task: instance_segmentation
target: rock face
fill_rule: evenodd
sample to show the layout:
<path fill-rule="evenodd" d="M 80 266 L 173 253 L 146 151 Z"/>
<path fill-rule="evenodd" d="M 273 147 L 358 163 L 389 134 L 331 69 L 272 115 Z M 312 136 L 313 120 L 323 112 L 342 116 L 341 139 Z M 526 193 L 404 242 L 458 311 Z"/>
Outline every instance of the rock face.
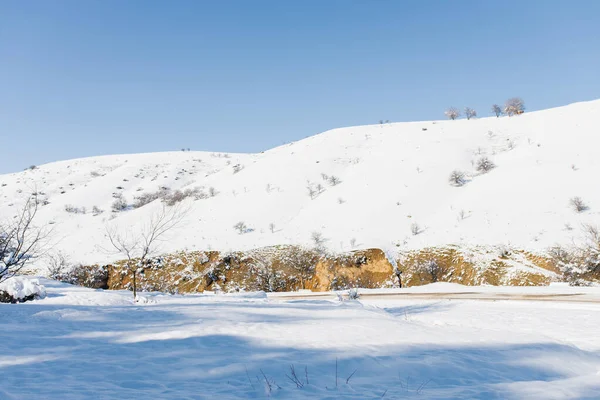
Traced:
<path fill-rule="evenodd" d="M 439 281 L 459 283 L 466 285 L 547 285 L 552 281 L 562 280 L 562 276 L 551 260 L 524 252 L 484 248 L 464 249 L 452 246 L 428 248 L 407 252 L 393 264 L 381 249 L 368 249 L 333 255 L 295 246 L 276 246 L 245 252 L 180 252 L 162 256 L 136 275 L 137 290 L 176 293 L 196 293 L 206 291 L 295 291 L 301 289 L 316 291 L 342 290 L 355 287 L 366 288 L 378 288 L 422 285 Z M 67 281 L 89 287 L 112 289 L 132 289 L 132 274 L 122 260 L 114 265 L 81 267 L 71 272 L 73 276 Z"/>

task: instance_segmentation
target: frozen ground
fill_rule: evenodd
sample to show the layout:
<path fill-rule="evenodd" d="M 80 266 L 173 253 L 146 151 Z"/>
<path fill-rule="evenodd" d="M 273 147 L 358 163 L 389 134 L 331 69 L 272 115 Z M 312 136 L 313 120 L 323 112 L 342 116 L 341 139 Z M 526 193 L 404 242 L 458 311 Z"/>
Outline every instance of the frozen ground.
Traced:
<path fill-rule="evenodd" d="M 334 301 L 335 296 L 294 300 L 261 294 L 168 296 L 156 294 L 145 297 L 145 304 L 132 304 L 130 292 L 98 291 L 42 280 L 48 292 L 45 299 L 17 305 L 0 304 L 0 399 L 237 399 L 254 398 L 303 399 L 406 399 L 597 399 L 600 388 L 600 302 L 448 300 L 435 294 L 478 293 L 482 295 L 505 294 L 583 294 L 591 298 L 600 298 L 600 288 L 469 288 L 440 284 L 407 291 L 423 295 L 419 298 L 393 296 L 365 296 L 359 301 Z M 304 387 L 299 388 L 285 377 L 292 363 Z M 270 393 L 264 378 L 273 381 Z"/>

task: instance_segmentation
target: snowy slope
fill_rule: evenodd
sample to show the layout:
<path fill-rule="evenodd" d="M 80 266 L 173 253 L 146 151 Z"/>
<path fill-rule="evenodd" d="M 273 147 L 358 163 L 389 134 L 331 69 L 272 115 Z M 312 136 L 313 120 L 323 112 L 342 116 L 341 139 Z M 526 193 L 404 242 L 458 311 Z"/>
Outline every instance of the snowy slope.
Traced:
<path fill-rule="evenodd" d="M 11 218 L 26 193 L 36 190 L 44 192 L 50 203 L 41 208 L 38 223 L 53 222 L 57 246 L 79 262 L 105 262 L 112 257 L 103 250 L 105 225 L 110 221 L 125 227 L 142 223 L 161 205 L 156 202 L 138 209 L 111 214 L 110 207 L 115 192 L 122 192 L 130 203 L 136 195 L 165 186 L 172 188 L 214 187 L 219 193 L 213 198 L 191 201 L 185 224 L 172 234 L 161 250 L 241 250 L 275 244 L 311 244 L 311 232 L 321 232 L 332 250 L 350 250 L 353 238 L 357 248 L 378 247 L 384 249 L 412 249 L 435 245 L 508 245 L 525 250 L 540 251 L 556 243 L 570 243 L 579 237 L 581 223 L 600 224 L 600 190 L 596 187 L 600 164 L 595 149 L 599 148 L 600 100 L 511 117 L 448 121 L 398 123 L 336 129 L 258 154 L 219 155 L 200 152 L 179 152 L 96 157 L 48 164 L 16 174 L 0 175 L 0 217 Z M 470 180 L 462 187 L 451 186 L 447 179 L 455 168 L 467 172 Z M 498 166 L 487 174 L 476 173 L 473 163 L 482 156 L 488 157 Z M 568 203 L 573 196 L 581 197 L 590 209 L 577 214 Z M 307 186 L 323 185 L 324 191 L 313 199 L 309 197 Z M 233 227 L 240 220 L 253 231 L 240 235 Z M 66 213 L 64 206 L 86 207 L 87 214 Z M 341 182 L 333 187 L 321 175 L 336 176 Z M 423 229 L 419 235 L 412 235 L 410 226 L 415 223 Z M 95 217 L 90 211 L 94 205 L 107 211 Z M 245 167 L 236 174 L 233 169 L 236 163 Z M 273 234 L 268 227 L 272 222 L 276 226 Z"/>

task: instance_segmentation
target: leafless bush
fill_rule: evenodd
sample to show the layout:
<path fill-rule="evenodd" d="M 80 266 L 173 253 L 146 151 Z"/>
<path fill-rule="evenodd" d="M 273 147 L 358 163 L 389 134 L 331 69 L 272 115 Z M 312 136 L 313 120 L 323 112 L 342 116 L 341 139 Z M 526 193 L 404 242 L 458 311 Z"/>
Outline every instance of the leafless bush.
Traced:
<path fill-rule="evenodd" d="M 287 281 L 285 274 L 281 271 L 274 268 L 270 256 L 253 255 L 249 270 L 249 280 L 255 285 L 254 290 L 261 290 L 267 292 L 273 292 L 285 290 Z"/>
<path fill-rule="evenodd" d="M 274 223 L 270 223 L 269 225 L 269 229 L 272 234 L 274 233 L 275 229 L 275 225 Z"/>
<path fill-rule="evenodd" d="M 524 101 L 520 98 L 519 97 L 515 97 L 507 100 L 504 107 L 504 113 L 508 115 L 509 116 L 517 115 L 523 113 L 525 109 Z"/>
<path fill-rule="evenodd" d="M 85 207 L 76 207 L 72 205 L 68 204 L 66 205 L 65 206 L 65 211 L 69 213 L 80 214 L 85 214 L 86 212 L 86 211 Z"/>
<path fill-rule="evenodd" d="M 322 233 L 315 231 L 311 233 L 311 238 L 313 243 L 316 250 L 322 253 L 323 252 L 325 251 L 325 244 L 327 240 L 323 237 Z"/>
<path fill-rule="evenodd" d="M 54 254 L 50 254 L 47 256 L 46 267 L 48 274 L 51 279 L 57 279 L 64 274 L 65 270 L 69 268 L 70 264 L 68 256 L 60 251 Z"/>
<path fill-rule="evenodd" d="M 454 120 L 458 118 L 461 115 L 459 110 L 458 109 L 454 107 L 449 107 L 445 112 L 446 117 L 452 120 Z"/>
<path fill-rule="evenodd" d="M 122 194 L 118 193 L 115 197 L 115 199 L 112 204 L 111 208 L 113 212 L 118 212 L 126 210 L 128 206 L 126 199 L 124 198 Z"/>
<path fill-rule="evenodd" d="M 213 187 L 209 187 L 209 190 L 208 191 L 209 197 L 214 197 L 218 194 L 217 190 Z"/>
<path fill-rule="evenodd" d="M 341 181 L 338 177 L 332 175 L 332 176 L 329 177 L 328 182 L 331 186 L 335 186 L 342 182 Z"/>
<path fill-rule="evenodd" d="M 357 288 L 350 288 L 347 293 L 349 301 L 350 300 L 357 300 L 360 298 L 360 294 Z"/>
<path fill-rule="evenodd" d="M 281 263 L 295 271 L 295 273 L 299 276 L 302 289 L 306 288 L 306 282 L 313 278 L 317 265 L 322 256 L 322 255 L 319 251 L 311 249 L 306 249 L 299 246 L 293 246 L 285 255 L 281 260 Z"/>
<path fill-rule="evenodd" d="M 467 118 L 469 120 L 472 118 L 477 116 L 477 111 L 469 107 L 466 107 L 464 111 Z"/>
<path fill-rule="evenodd" d="M 441 278 L 442 273 L 442 269 L 439 265 L 435 260 L 430 260 L 421 265 L 424 272 L 428 275 L 432 283 L 438 282 Z"/>
<path fill-rule="evenodd" d="M 589 209 L 589 208 L 583 200 L 583 199 L 577 196 L 570 199 L 570 204 L 575 211 L 579 213 L 580 213 Z"/>
<path fill-rule="evenodd" d="M 234 175 L 235 174 L 238 173 L 245 168 L 244 167 L 242 164 L 236 164 L 232 167 Z"/>
<path fill-rule="evenodd" d="M 410 228 L 411 230 L 412 235 L 416 236 L 417 235 L 423 232 L 422 231 L 421 227 L 416 223 L 413 223 Z"/>
<path fill-rule="evenodd" d="M 97 171 L 91 171 L 90 174 L 93 177 L 99 177 L 102 175 Z"/>
<path fill-rule="evenodd" d="M 238 234 L 242 234 L 246 232 L 248 228 L 246 224 L 244 222 L 240 221 L 234 225 L 234 229 L 238 230 Z"/>
<path fill-rule="evenodd" d="M 170 194 L 170 189 L 166 188 L 161 188 L 157 191 L 153 192 L 148 192 L 144 193 L 134 198 L 133 208 L 139 208 L 152 202 L 159 199 L 163 199 Z"/>
<path fill-rule="evenodd" d="M 497 118 L 502 114 L 502 110 L 500 106 L 496 104 L 494 104 L 493 106 L 492 104 L 491 112 L 495 114 Z"/>
<path fill-rule="evenodd" d="M 481 173 L 486 173 L 490 171 L 496 167 L 494 163 L 488 158 L 484 156 L 484 157 L 479 158 L 476 163 L 476 170 Z"/>
<path fill-rule="evenodd" d="M 449 181 L 451 185 L 456 186 L 462 186 L 466 183 L 466 179 L 465 174 L 464 172 L 457 170 L 453 170 L 455 171 L 452 171 L 449 177 Z"/>
<path fill-rule="evenodd" d="M 93 216 L 96 216 L 101 214 L 105 211 L 101 209 L 94 205 L 92 209 L 92 212 Z"/>

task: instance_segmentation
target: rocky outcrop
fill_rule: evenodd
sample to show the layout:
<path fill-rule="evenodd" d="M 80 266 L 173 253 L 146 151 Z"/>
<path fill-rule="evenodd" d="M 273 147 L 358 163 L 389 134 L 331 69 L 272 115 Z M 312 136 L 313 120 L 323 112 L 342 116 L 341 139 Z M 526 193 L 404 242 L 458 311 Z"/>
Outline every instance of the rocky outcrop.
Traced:
<path fill-rule="evenodd" d="M 206 291 L 295 291 L 301 289 L 316 291 L 342 290 L 355 287 L 374 288 L 422 285 L 439 281 L 459 283 L 465 285 L 547 285 L 552 281 L 561 279 L 560 271 L 554 266 L 550 259 L 521 251 L 512 251 L 489 248 L 477 248 L 465 249 L 454 246 L 434 247 L 406 252 L 393 264 L 381 249 L 369 249 L 340 254 L 329 254 L 296 246 L 276 246 L 244 252 L 197 251 L 168 254 L 156 259 L 136 276 L 137 290 L 142 291 L 157 291 L 173 293 L 196 293 Z M 115 289 L 132 289 L 132 275 L 123 261 L 112 265 L 83 267 L 71 281 L 88 287 Z"/>

